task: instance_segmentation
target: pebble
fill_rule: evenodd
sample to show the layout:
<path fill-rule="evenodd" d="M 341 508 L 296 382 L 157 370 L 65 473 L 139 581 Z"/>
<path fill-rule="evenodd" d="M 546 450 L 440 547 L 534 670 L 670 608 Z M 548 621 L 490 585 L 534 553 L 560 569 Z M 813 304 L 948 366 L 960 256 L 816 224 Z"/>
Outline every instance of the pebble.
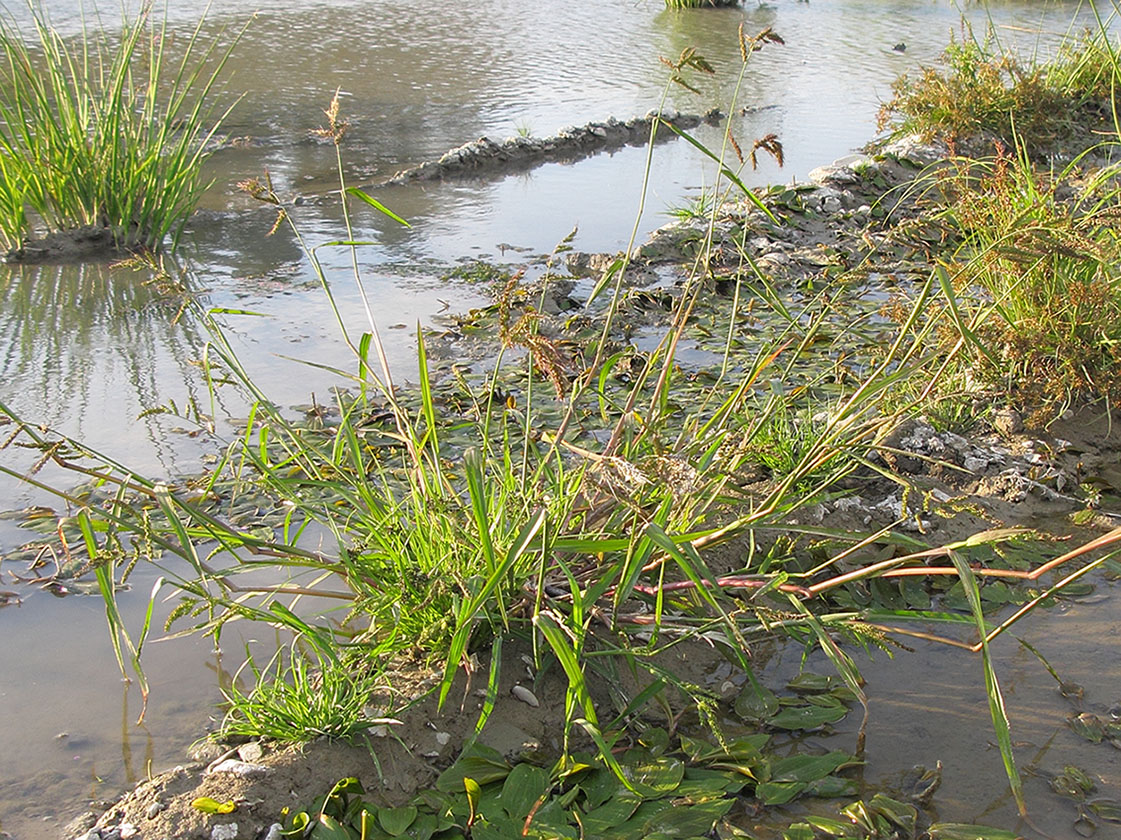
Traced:
<path fill-rule="evenodd" d="M 1008 436 L 1022 432 L 1024 428 L 1023 420 L 1020 414 L 1013 409 L 1008 408 L 997 410 L 992 417 L 992 425 L 1001 435 Z"/>
<path fill-rule="evenodd" d="M 241 777 L 247 777 L 257 775 L 262 775 L 270 772 L 270 768 L 264 765 L 249 763 L 230 758 L 221 762 L 211 769 L 209 773 L 229 773 Z"/>
<path fill-rule="evenodd" d="M 263 839 L 264 840 L 281 840 L 284 831 L 283 826 L 279 823 L 274 823 L 269 826 L 268 830 Z"/>
<path fill-rule="evenodd" d="M 96 828 L 91 828 L 86 832 L 75 839 L 78 840 L 101 840 L 101 836 L 99 830 Z"/>
<path fill-rule="evenodd" d="M 511 692 L 517 699 L 535 708 L 540 706 L 538 699 L 531 690 L 519 684 L 512 686 Z"/>
<path fill-rule="evenodd" d="M 146 818 L 150 820 L 154 818 L 168 807 L 162 802 L 157 801 L 150 804 L 146 810 L 145 814 Z"/>
<path fill-rule="evenodd" d="M 238 823 L 230 823 L 226 824 L 215 825 L 212 830 L 210 836 L 210 840 L 236 840 L 239 830 Z"/>
<path fill-rule="evenodd" d="M 257 742 L 251 742 L 238 747 L 238 755 L 241 760 L 250 763 L 259 761 L 264 756 L 264 751 L 261 745 Z"/>
<path fill-rule="evenodd" d="M 140 834 L 139 830 L 133 823 L 122 823 L 119 828 L 119 835 L 122 840 L 130 840 Z"/>
<path fill-rule="evenodd" d="M 446 746 L 449 742 L 451 737 L 450 733 L 444 732 L 437 732 L 435 735 L 435 739 L 437 743 L 441 746 Z"/>

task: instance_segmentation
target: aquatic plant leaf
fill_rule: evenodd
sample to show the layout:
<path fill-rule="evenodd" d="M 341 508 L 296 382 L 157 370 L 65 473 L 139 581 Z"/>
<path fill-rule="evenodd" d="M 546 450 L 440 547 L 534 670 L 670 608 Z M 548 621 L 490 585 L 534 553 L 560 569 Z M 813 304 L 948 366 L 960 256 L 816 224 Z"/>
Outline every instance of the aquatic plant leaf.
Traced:
<path fill-rule="evenodd" d="M 465 750 L 458 759 L 437 778 L 436 789 L 446 793 L 460 793 L 463 789 L 464 779 L 469 778 L 479 785 L 485 785 L 505 778 L 511 770 L 510 766 L 498 751 L 484 745 L 476 743 Z"/>
<path fill-rule="evenodd" d="M 783 831 L 783 840 L 815 840 L 815 832 L 813 827 L 807 823 L 794 823 Z"/>
<path fill-rule="evenodd" d="M 1079 736 L 1093 743 L 1100 743 L 1105 737 L 1105 729 L 1101 720 L 1095 715 L 1091 713 L 1083 713 L 1068 719 L 1068 726 Z"/>
<path fill-rule="evenodd" d="M 860 783 L 856 780 L 835 776 L 827 776 L 807 784 L 805 794 L 809 796 L 832 799 L 859 795 L 861 791 Z"/>
<path fill-rule="evenodd" d="M 214 814 L 226 814 L 233 813 L 236 809 L 236 803 L 233 799 L 222 802 L 206 796 L 202 796 L 194 799 L 191 803 L 192 808 L 203 813 Z"/>
<path fill-rule="evenodd" d="M 631 818 L 641 803 L 639 799 L 628 791 L 624 791 L 621 795 L 614 797 L 606 803 L 582 816 L 579 821 L 583 827 L 585 836 L 592 837 L 599 836 L 611 829 L 624 823 Z"/>
<path fill-rule="evenodd" d="M 846 716 L 849 710 L 845 707 L 840 705 L 832 706 L 811 706 L 806 706 L 786 708 L 768 721 L 769 726 L 788 730 L 813 729 L 828 724 L 837 722 Z"/>
<path fill-rule="evenodd" d="M 414 806 L 410 805 L 394 808 L 380 808 L 377 812 L 377 820 L 381 827 L 389 834 L 394 837 L 402 835 L 413 823 L 418 815 L 418 809 Z"/>
<path fill-rule="evenodd" d="M 842 751 L 835 751 L 822 755 L 794 755 L 772 762 L 770 766 L 770 781 L 780 781 L 808 782 L 823 778 L 843 767 L 859 764 L 851 755 Z"/>
<path fill-rule="evenodd" d="M 674 791 L 680 784 L 684 776 L 685 764 L 678 758 L 654 758 L 644 751 L 630 750 L 624 756 L 620 763 L 624 776 L 645 796 L 665 795 Z"/>
<path fill-rule="evenodd" d="M 808 824 L 819 834 L 823 834 L 829 837 L 838 838 L 849 838 L 856 837 L 860 831 L 853 823 L 829 817 L 812 815 L 806 818 Z"/>
<path fill-rule="evenodd" d="M 978 825 L 954 823 L 937 823 L 930 826 L 927 832 L 930 840 L 1019 840 L 1020 836 L 1015 832 L 982 825 Z"/>
<path fill-rule="evenodd" d="M 1103 798 L 1088 802 L 1087 805 L 1094 814 L 1100 818 L 1109 822 L 1121 823 L 1121 801 Z"/>
<path fill-rule="evenodd" d="M 756 786 L 755 795 L 764 805 L 780 805 L 789 802 L 804 792 L 809 783 L 804 782 L 788 781 L 778 782 L 762 782 Z"/>
<path fill-rule="evenodd" d="M 524 820 L 538 801 L 545 795 L 549 785 L 549 775 L 546 770 L 526 763 L 520 763 L 513 768 L 504 783 L 498 800 L 502 810 L 511 818 Z"/>
<path fill-rule="evenodd" d="M 829 691 L 833 686 L 833 680 L 828 676 L 806 672 L 802 672 L 787 683 L 787 688 L 797 693 L 823 693 Z"/>
<path fill-rule="evenodd" d="M 742 788 L 749 781 L 741 775 L 732 771 L 701 768 L 687 767 L 684 778 L 674 794 L 679 797 L 707 798 Z"/>
<path fill-rule="evenodd" d="M 716 824 L 731 808 L 735 803 L 735 799 L 728 798 L 689 806 L 673 806 L 647 821 L 646 825 L 647 837 L 657 833 L 663 833 L 672 837 L 699 837 L 708 835 Z"/>
<path fill-rule="evenodd" d="M 877 793 L 869 802 L 869 808 L 903 830 L 905 835 L 913 834 L 916 825 L 918 814 L 917 809 L 910 805 L 891 798 L 881 793 Z"/>
<path fill-rule="evenodd" d="M 404 835 L 412 840 L 429 840 L 438 830 L 442 830 L 451 826 L 445 824 L 441 829 L 441 823 L 435 815 L 431 814 L 421 813 L 407 829 Z"/>
<path fill-rule="evenodd" d="M 779 710 L 780 706 L 778 697 L 767 688 L 751 680 L 737 698 L 734 705 L 734 709 L 737 715 L 750 722 L 762 722 L 774 716 Z"/>
<path fill-rule="evenodd" d="M 354 840 L 345 826 L 329 814 L 321 813 L 313 827 L 309 836 L 309 840 Z"/>

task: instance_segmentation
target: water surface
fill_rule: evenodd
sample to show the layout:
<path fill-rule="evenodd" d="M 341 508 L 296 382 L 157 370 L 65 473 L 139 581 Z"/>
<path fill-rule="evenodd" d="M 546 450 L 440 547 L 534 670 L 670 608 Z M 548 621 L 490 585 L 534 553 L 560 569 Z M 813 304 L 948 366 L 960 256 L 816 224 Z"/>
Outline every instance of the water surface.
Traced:
<path fill-rule="evenodd" d="M 728 107 L 740 68 L 738 27 L 751 34 L 771 25 L 787 42 L 751 56 L 732 129 L 743 145 L 774 131 L 786 149 L 783 170 L 768 158 L 745 176 L 754 185 L 791 180 L 864 144 L 875 134 L 875 114 L 897 74 L 934 60 L 960 23 L 961 8 L 931 0 L 783 0 L 736 9 L 669 12 L 656 2 L 563 0 L 527 4 L 518 0 L 333 2 L 302 1 L 258 11 L 229 66 L 228 95 L 243 96 L 224 131 L 239 142 L 222 147 L 208 165 L 215 182 L 184 246 L 182 288 L 169 288 L 141 274 L 99 265 L 0 269 L 0 378 L 3 400 L 27 418 L 76 436 L 145 473 L 170 477 L 193 471 L 210 446 L 179 418 L 143 412 L 159 405 L 196 406 L 225 432 L 246 407 L 234 393 L 208 394 L 197 365 L 210 339 L 203 325 L 182 312 L 182 293 L 196 295 L 207 306 L 251 310 L 259 315 L 223 316 L 235 347 L 266 393 L 283 406 L 305 402 L 331 385 L 326 377 L 286 356 L 340 366 L 351 364 L 316 279 L 290 233 L 265 236 L 273 218 L 236 189 L 237 181 L 269 171 L 280 192 L 318 197 L 337 187 L 334 148 L 309 137 L 336 89 L 351 124 L 343 147 L 347 179 L 368 185 L 482 134 L 498 140 L 522 130 L 542 137 L 570 124 L 646 113 L 662 100 L 686 112 Z M 154 693 L 145 728 L 135 726 L 139 697 L 120 681 L 95 598 L 59 598 L 25 586 L 23 605 L 0 609 L 0 828 L 22 838 L 54 837 L 56 826 L 42 818 L 79 809 L 83 800 L 110 797 L 149 771 L 175 764 L 214 713 L 223 662 L 242 659 L 239 640 L 218 660 L 207 641 L 181 640 L 151 645 L 147 658 Z M 463 258 L 515 260 L 507 245 L 547 254 L 575 225 L 577 249 L 610 252 L 627 246 L 637 210 L 647 151 L 628 147 L 572 164 L 553 163 L 510 175 L 379 190 L 377 197 L 412 222 L 410 229 L 362 212 L 355 236 L 377 240 L 360 260 L 396 369 L 413 376 L 414 326 L 485 301 L 485 290 L 442 279 Z M 924 654 L 929 699 L 874 700 L 873 751 L 870 774 L 893 772 L 903 751 L 919 751 L 914 704 L 937 704 L 942 696 L 972 697 L 953 721 L 938 725 L 972 751 L 943 750 L 965 799 L 950 798 L 957 819 L 983 815 L 1004 784 L 989 764 L 971 758 L 988 737 L 987 715 L 976 700 L 979 673 L 962 673 L 962 658 Z M 688 144 L 669 142 L 655 149 L 642 234 L 666 222 L 665 210 L 714 181 L 712 169 Z M 979 28 L 991 19 L 999 36 L 1044 53 L 1068 26 L 1077 4 L 1023 1 L 964 7 Z M 699 96 L 667 83 L 661 56 L 672 59 L 693 45 L 718 69 L 713 78 L 695 78 Z M 344 249 L 321 251 L 349 326 L 363 328 Z M 336 203 L 300 207 L 299 224 L 310 243 L 340 238 L 343 224 Z M 205 32 L 234 31 L 253 15 L 255 3 L 231 0 L 212 6 Z M 1107 603 L 1089 611 L 1077 634 L 1095 649 L 1116 641 Z M 205 5 L 197 0 L 172 0 L 166 13 L 173 38 L 184 38 Z M 1030 707 L 1050 690 L 1047 677 L 1027 667 L 1011 688 Z M 122 605 L 137 627 L 153 576 L 141 569 Z M 41 493 L 1 481 L 3 508 L 43 502 Z M 68 1 L 45 2 L 59 28 L 76 33 L 81 21 Z M 0 520 L 0 549 L 10 549 L 29 537 Z M 5 450 L 4 464 L 26 470 L 35 454 Z M 114 20 L 118 4 L 106 2 L 104 20 Z M 705 128 L 698 136 L 715 144 L 719 133 Z M 880 679 L 901 680 L 893 664 Z"/>

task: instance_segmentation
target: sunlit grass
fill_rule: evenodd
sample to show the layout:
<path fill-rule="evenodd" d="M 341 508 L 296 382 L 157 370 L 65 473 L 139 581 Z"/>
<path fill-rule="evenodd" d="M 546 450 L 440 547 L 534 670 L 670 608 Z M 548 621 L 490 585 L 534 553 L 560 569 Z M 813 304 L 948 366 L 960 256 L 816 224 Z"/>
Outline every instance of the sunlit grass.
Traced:
<path fill-rule="evenodd" d="M 0 171 L 5 185 L 0 188 L 0 238 L 7 247 L 16 247 L 24 236 L 87 226 L 109 229 L 118 248 L 158 247 L 168 238 L 173 247 L 207 184 L 199 169 L 227 109 L 215 108 L 218 80 L 240 33 L 235 33 L 224 46 L 222 33 L 209 40 L 202 33 L 203 20 L 178 46 L 148 2 L 135 17 L 123 17 L 120 31 L 86 27 L 77 39 L 59 35 L 39 4 L 29 3 L 31 31 L 22 30 L 10 16 L 0 17 L 0 48 L 4 52 L 0 76 Z"/>

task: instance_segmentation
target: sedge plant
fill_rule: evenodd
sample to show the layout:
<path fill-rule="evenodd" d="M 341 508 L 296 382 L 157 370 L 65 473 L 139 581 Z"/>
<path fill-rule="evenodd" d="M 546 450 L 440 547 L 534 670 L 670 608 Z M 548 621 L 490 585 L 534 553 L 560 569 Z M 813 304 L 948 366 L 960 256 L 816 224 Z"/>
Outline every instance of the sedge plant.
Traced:
<path fill-rule="evenodd" d="M 231 106 L 215 105 L 223 69 L 245 28 L 225 39 L 223 29 L 213 36 L 205 35 L 202 18 L 175 54 L 166 20 L 159 19 L 150 0 L 133 16 L 123 15 L 119 31 L 85 26 L 78 38 L 67 38 L 54 29 L 42 5 L 28 1 L 30 32 L 8 15 L 0 17 L 0 49 L 4 55 L 0 76 L 0 172 L 5 186 L 0 187 L 0 237 L 6 247 L 17 247 L 24 237 L 90 226 L 108 229 L 118 249 L 157 248 L 168 239 L 173 248 L 207 184 L 200 169 Z"/>

